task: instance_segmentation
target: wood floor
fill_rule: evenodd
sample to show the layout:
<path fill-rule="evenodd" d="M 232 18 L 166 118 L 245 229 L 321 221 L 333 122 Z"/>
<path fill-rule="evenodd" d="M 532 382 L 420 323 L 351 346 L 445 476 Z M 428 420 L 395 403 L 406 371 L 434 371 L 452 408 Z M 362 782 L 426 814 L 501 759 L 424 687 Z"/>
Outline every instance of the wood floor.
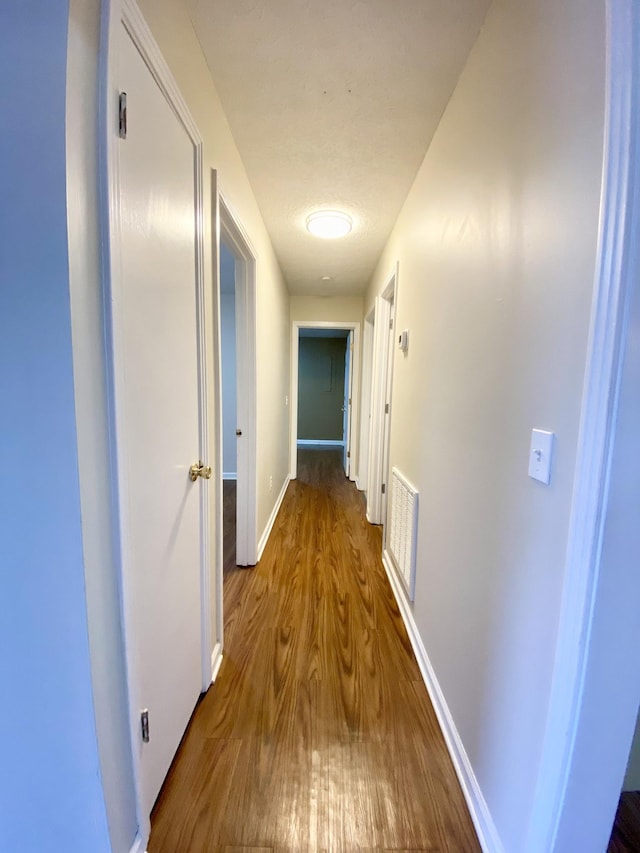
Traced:
<path fill-rule="evenodd" d="M 236 509 L 237 485 L 235 480 L 223 480 L 223 574 L 226 581 L 228 575 L 236 571 L 239 567 L 236 566 Z"/>
<path fill-rule="evenodd" d="M 380 530 L 366 523 L 361 496 L 344 475 L 336 451 L 300 451 L 297 481 L 292 482 L 259 566 L 229 573 L 225 579 L 225 652 L 218 678 L 198 707 L 154 809 L 149 853 L 226 853 L 280 851 L 416 851 L 474 853 L 480 848 L 380 558 Z"/>
<path fill-rule="evenodd" d="M 622 793 L 620 799 L 610 841 L 606 853 L 640 853 L 640 791 Z"/>

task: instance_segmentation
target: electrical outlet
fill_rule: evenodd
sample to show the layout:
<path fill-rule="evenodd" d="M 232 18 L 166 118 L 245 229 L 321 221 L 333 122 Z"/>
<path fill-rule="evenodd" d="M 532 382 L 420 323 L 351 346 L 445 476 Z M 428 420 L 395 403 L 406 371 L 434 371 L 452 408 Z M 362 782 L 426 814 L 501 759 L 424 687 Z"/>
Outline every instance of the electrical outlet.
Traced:
<path fill-rule="evenodd" d="M 270 475 L 269 480 L 269 490 L 272 491 L 273 485 L 273 477 L 274 476 Z"/>
<path fill-rule="evenodd" d="M 288 406 L 289 399 L 288 395 L 285 395 L 285 406 Z"/>

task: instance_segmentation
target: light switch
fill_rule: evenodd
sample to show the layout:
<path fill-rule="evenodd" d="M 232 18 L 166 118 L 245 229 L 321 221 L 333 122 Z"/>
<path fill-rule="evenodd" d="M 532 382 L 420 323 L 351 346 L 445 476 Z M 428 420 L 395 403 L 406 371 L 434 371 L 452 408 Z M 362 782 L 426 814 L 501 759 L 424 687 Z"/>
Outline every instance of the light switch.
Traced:
<path fill-rule="evenodd" d="M 552 455 L 554 440 L 554 433 L 533 428 L 532 433 L 528 473 L 530 477 L 539 481 L 545 484 L 549 484 L 550 478 Z"/>

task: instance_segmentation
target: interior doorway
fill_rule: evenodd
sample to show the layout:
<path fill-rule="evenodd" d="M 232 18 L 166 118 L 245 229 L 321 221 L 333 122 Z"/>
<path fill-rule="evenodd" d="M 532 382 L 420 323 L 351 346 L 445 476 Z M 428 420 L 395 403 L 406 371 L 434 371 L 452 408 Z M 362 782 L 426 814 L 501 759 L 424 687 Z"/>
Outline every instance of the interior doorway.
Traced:
<path fill-rule="evenodd" d="M 337 448 L 341 452 L 345 474 L 352 480 L 356 480 L 355 449 L 354 438 L 357 421 L 357 394 L 359 371 L 359 323 L 330 323 L 297 321 L 293 323 L 292 338 L 291 415 L 291 478 L 295 479 L 297 472 L 297 447 Z"/>
<path fill-rule="evenodd" d="M 364 325 L 362 353 L 362 383 L 360 427 L 358 462 L 358 473 L 356 481 L 358 488 L 365 492 L 365 499 L 367 498 L 371 425 L 372 412 L 371 407 L 372 400 L 371 396 L 372 388 L 374 324 L 375 311 L 373 308 L 365 319 Z"/>
<path fill-rule="evenodd" d="M 216 499 L 212 523 L 215 534 L 214 602 L 217 631 L 217 659 L 212 661 L 213 679 L 219 667 L 223 644 L 224 566 L 252 566 L 257 562 L 256 393 L 256 267 L 255 252 L 246 233 L 217 186 L 217 176 L 214 169 L 211 174 L 212 207 L 215 213 L 212 248 L 214 281 L 213 300 L 215 347 L 214 365 L 215 405 L 213 409 L 216 447 L 213 475 Z"/>
<path fill-rule="evenodd" d="M 371 524 L 386 524 L 387 495 L 392 399 L 395 329 L 395 313 L 397 278 L 397 263 L 381 295 L 376 297 L 374 310 L 371 377 L 371 412 L 366 492 L 367 504 L 367 518 Z"/>
<path fill-rule="evenodd" d="M 221 194 L 219 200 L 219 229 L 217 299 L 217 350 L 218 464 L 216 474 L 221 496 L 225 473 L 235 474 L 236 492 L 236 528 L 235 545 L 237 566 L 254 566 L 257 560 L 256 403 L 256 316 L 255 295 L 256 267 L 255 254 L 247 235 Z M 223 338 L 225 343 L 234 342 L 236 347 L 227 347 L 228 385 L 231 389 L 230 400 L 225 407 L 223 370 L 226 366 L 222 356 Z M 219 527 L 223 528 L 223 500 L 220 500 Z M 235 471 L 225 471 L 225 449 L 228 456 L 227 464 L 232 467 L 235 459 Z M 230 330 L 229 325 L 235 321 L 235 327 Z M 224 272 L 226 282 L 221 281 Z M 225 448 L 225 436 L 228 440 Z"/>
<path fill-rule="evenodd" d="M 224 578 L 237 564 L 237 498 L 238 451 L 237 383 L 236 286 L 236 260 L 230 248 L 221 237 L 220 244 L 220 326 L 222 421 L 222 470 L 223 490 L 222 507 L 223 529 L 223 574 Z"/>

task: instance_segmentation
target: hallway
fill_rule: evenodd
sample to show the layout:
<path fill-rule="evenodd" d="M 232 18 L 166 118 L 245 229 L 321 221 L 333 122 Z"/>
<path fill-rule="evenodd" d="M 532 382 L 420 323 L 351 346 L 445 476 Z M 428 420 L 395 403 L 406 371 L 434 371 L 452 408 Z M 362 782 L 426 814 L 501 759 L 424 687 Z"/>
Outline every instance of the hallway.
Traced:
<path fill-rule="evenodd" d="M 149 853 L 209 853 L 219 850 L 302 851 L 402 850 L 471 853 L 479 848 L 467 809 L 380 559 L 380 531 L 366 523 L 361 495 L 344 476 L 337 451 L 304 451 L 299 454 L 298 479 L 291 484 L 262 559 L 255 569 L 229 573 L 225 580 L 225 654 L 218 678 L 198 707 L 154 809 Z"/>

